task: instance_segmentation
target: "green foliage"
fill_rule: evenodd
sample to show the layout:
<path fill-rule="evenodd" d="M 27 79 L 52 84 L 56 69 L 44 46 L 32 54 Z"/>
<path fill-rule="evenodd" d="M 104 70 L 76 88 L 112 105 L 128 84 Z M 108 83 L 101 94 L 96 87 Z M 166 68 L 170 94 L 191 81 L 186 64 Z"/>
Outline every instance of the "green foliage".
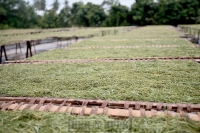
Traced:
<path fill-rule="evenodd" d="M 125 6 L 123 6 L 119 4 L 117 5 L 112 5 L 110 10 L 109 11 L 109 15 L 107 17 L 106 22 L 105 20 L 106 26 L 126 26 L 130 25 L 127 20 L 129 12 L 128 8 Z"/>
<path fill-rule="evenodd" d="M 72 23 L 72 25 L 81 27 L 82 26 L 90 27 L 91 26 L 99 26 L 105 18 L 106 17 L 103 9 L 100 5 L 96 5 L 91 3 L 87 3 L 85 6 L 82 2 L 77 2 L 75 3 L 74 3 L 71 9 L 71 15 L 70 19 Z"/>
<path fill-rule="evenodd" d="M 37 22 L 38 16 L 35 12 L 32 6 L 31 6 L 23 0 L 1 0 L 0 3 L 0 23 L 1 27 L 0 28 L 5 29 L 10 27 L 17 28 L 28 28 L 35 27 Z"/>
<path fill-rule="evenodd" d="M 200 4 L 198 0 L 191 1 L 189 0 L 175 0 L 177 1 L 170 0 L 172 1 L 161 2 L 157 5 L 159 5 L 159 11 L 158 15 L 160 18 L 158 20 L 158 24 L 169 24 L 177 26 L 179 24 L 185 23 L 183 24 L 191 23 L 195 23 L 196 20 L 198 16 L 198 12 L 199 6 Z M 167 17 L 166 15 L 167 13 Z"/>
<path fill-rule="evenodd" d="M 59 2 L 58 0 L 54 0 L 54 3 L 51 5 L 53 6 L 52 10 L 56 12 L 59 8 L 60 3 Z"/>
<path fill-rule="evenodd" d="M 90 3 L 87 3 L 85 6 L 85 8 L 87 12 L 85 15 L 87 20 L 88 20 L 89 25 L 87 26 L 97 27 L 95 26 L 100 26 L 101 23 L 103 23 L 101 22 L 105 20 L 106 16 L 102 7 L 101 6 Z"/>
<path fill-rule="evenodd" d="M 118 0 L 104 0 L 101 5 L 94 4 L 90 3 L 85 4 L 82 2 L 76 2 L 72 4 L 72 7 L 69 6 L 67 0 L 63 2 L 64 6 L 61 10 L 59 10 L 60 4 L 58 0 L 53 1 L 51 10 L 46 10 L 46 0 L 34 0 L 34 4 L 32 6 L 28 3 L 23 0 L 0 0 L 0 29 L 15 28 L 28 28 L 39 27 L 43 28 L 62 27 L 71 27 L 75 26 L 82 27 L 89 27 L 102 26 L 106 27 L 117 26 L 140 25 L 163 25 L 163 24 L 176 26 L 179 24 L 189 24 L 200 23 L 200 2 L 197 0 L 160 0 L 156 1 L 150 0 L 136 0 L 133 4 L 130 9 L 127 7 L 120 4 Z M 37 15 L 38 11 L 43 11 L 44 15 L 40 16 Z"/>
<path fill-rule="evenodd" d="M 60 12 L 58 16 L 59 22 L 59 27 L 70 27 L 70 15 L 71 17 L 70 12 L 70 8 L 68 4 L 68 1 L 66 0 L 65 2 L 65 6 L 64 7 Z"/>
<path fill-rule="evenodd" d="M 7 29 L 11 29 L 11 27 L 9 25 L 5 24 L 0 24 L 0 29 L 6 30 Z"/>
<path fill-rule="evenodd" d="M 45 11 L 46 9 L 46 0 L 34 0 L 34 5 L 33 5 L 35 9 Z"/>
<path fill-rule="evenodd" d="M 199 24 L 200 24 L 200 8 L 198 11 L 198 16 L 196 20 L 196 23 Z"/>
<path fill-rule="evenodd" d="M 153 0 L 137 0 L 136 3 L 135 2 L 132 6 L 131 12 L 132 10 L 133 19 L 136 24 L 141 25 L 145 25 L 156 24 L 155 20 L 157 9 L 158 11 L 156 3 L 153 2 Z"/>
<path fill-rule="evenodd" d="M 110 6 L 117 5 L 119 4 L 119 0 L 105 0 L 102 2 L 102 6 L 106 5 Z"/>
<path fill-rule="evenodd" d="M 153 0 L 138 0 L 132 7 L 133 17 L 134 21 L 139 25 L 162 24 L 165 24 L 177 26 L 178 24 L 187 23 L 195 23 L 195 21 L 197 21 L 199 14 L 198 16 L 198 12 L 200 4 L 198 0 L 190 1 L 192 0 L 160 0 L 157 2 L 153 2 Z"/>
<path fill-rule="evenodd" d="M 42 16 L 40 20 L 39 18 L 38 24 L 39 24 L 41 28 L 53 28 L 60 27 L 59 24 L 59 20 L 58 16 L 55 11 L 51 10 L 47 11 L 46 11 L 43 17 Z"/>

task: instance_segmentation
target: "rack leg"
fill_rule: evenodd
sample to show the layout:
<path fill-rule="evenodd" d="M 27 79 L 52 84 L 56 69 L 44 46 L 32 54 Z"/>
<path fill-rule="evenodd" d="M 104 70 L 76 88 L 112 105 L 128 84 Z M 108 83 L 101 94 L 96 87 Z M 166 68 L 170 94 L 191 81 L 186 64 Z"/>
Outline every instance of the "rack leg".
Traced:
<path fill-rule="evenodd" d="M 0 52 L 1 50 L 0 57 L 0 64 L 2 63 L 2 59 L 3 55 L 2 57 L 3 51 L 5 56 L 6 62 L 8 60 L 6 52 L 5 45 L 3 45 L 2 47 L 1 45 L 1 49 Z"/>
<path fill-rule="evenodd" d="M 34 51 L 36 55 L 36 51 L 35 44 L 36 46 L 36 41 L 33 41 Z"/>
<path fill-rule="evenodd" d="M 16 55 L 17 53 L 18 43 L 16 43 Z"/>
<path fill-rule="evenodd" d="M 21 54 L 22 54 L 21 45 L 19 42 L 19 46 Z"/>
<path fill-rule="evenodd" d="M 0 56 L 0 65 L 2 62 L 2 52 L 3 50 L 1 45 Z"/>
<path fill-rule="evenodd" d="M 6 52 L 5 46 L 3 46 L 4 54 L 7 62 L 7 60 L 8 60 Z"/>
<path fill-rule="evenodd" d="M 198 30 L 198 44 L 200 44 L 200 30 Z"/>
<path fill-rule="evenodd" d="M 29 41 L 27 41 L 27 45 L 26 58 L 28 58 L 29 54 L 30 51 L 30 56 L 32 56 L 32 55 L 31 42 Z"/>

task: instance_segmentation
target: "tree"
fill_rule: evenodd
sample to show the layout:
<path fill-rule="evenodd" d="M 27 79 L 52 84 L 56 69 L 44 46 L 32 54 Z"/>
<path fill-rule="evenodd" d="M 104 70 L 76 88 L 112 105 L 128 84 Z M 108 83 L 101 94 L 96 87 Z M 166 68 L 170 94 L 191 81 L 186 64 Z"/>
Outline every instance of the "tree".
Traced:
<path fill-rule="evenodd" d="M 86 14 L 86 10 L 85 10 L 83 2 L 76 2 L 74 3 L 73 3 L 72 7 L 70 11 L 71 11 L 71 15 L 70 20 L 72 24 L 72 26 L 79 26 L 79 27 L 83 26 L 87 26 L 89 25 L 85 15 Z"/>
<path fill-rule="evenodd" d="M 119 0 L 105 0 L 102 2 L 102 6 L 107 5 L 109 6 L 121 4 L 119 2 Z"/>
<path fill-rule="evenodd" d="M 197 0 L 189 1 L 191 0 L 167 0 L 169 1 L 164 0 L 160 0 L 158 4 L 159 10 L 158 14 L 159 18 L 158 20 L 158 24 L 168 24 L 177 26 L 179 24 L 186 24 L 195 23 L 196 19 L 197 19 L 199 6 L 199 1 Z"/>
<path fill-rule="evenodd" d="M 36 10 L 40 10 L 40 0 L 34 0 L 33 5 Z"/>
<path fill-rule="evenodd" d="M 64 7 L 61 11 L 58 16 L 59 22 L 59 26 L 62 27 L 69 27 L 70 25 L 70 8 L 68 4 L 68 2 L 69 1 L 65 0 L 64 5 Z"/>
<path fill-rule="evenodd" d="M 46 9 L 46 0 L 42 0 L 40 1 L 41 7 L 40 9 L 43 11 L 47 10 Z"/>
<path fill-rule="evenodd" d="M 96 5 L 91 3 L 87 3 L 85 6 L 86 14 L 86 18 L 88 22 L 88 26 L 94 26 L 92 27 L 99 26 L 100 26 L 103 21 L 105 20 L 106 16 L 104 12 L 104 10 L 100 5 Z"/>
<path fill-rule="evenodd" d="M 104 6 L 105 11 L 108 12 L 110 10 L 111 6 L 120 4 L 119 1 L 120 0 L 104 0 L 101 5 L 103 8 Z"/>
<path fill-rule="evenodd" d="M 138 25 L 166 24 L 170 25 L 187 24 L 200 23 L 200 0 L 156 0 L 158 1 L 150 0 L 135 0 L 135 2 L 130 9 L 127 7 L 120 4 L 118 0 L 104 0 L 101 5 L 97 5 L 89 2 L 86 5 L 81 2 L 74 2 L 71 8 L 68 4 L 68 0 L 63 1 L 64 6 L 60 13 L 57 12 L 60 4 L 58 0 L 54 0 L 51 10 L 46 10 L 46 0 L 34 0 L 33 6 L 23 0 L 0 0 L 0 29 L 11 28 L 30 28 L 34 27 L 51 28 L 62 27 L 81 26 L 85 27 L 94 26 L 115 26 Z M 37 11 L 45 11 L 43 15 L 39 16 Z M 107 5 L 108 10 L 103 9 Z"/>
<path fill-rule="evenodd" d="M 133 4 L 131 8 L 132 16 L 133 14 L 133 19 L 134 23 L 135 23 L 139 25 L 145 25 L 156 24 L 157 13 L 158 9 L 157 4 L 152 0 L 136 0 L 136 3 Z"/>
<path fill-rule="evenodd" d="M 43 15 L 39 21 L 39 26 L 42 28 L 55 28 L 60 27 L 59 24 L 58 16 L 55 11 L 51 10 L 47 11 L 46 11 L 44 15 L 44 17 Z"/>
<path fill-rule="evenodd" d="M 52 5 L 53 6 L 52 10 L 56 12 L 59 8 L 59 4 L 58 0 L 55 0 Z"/>
<path fill-rule="evenodd" d="M 127 7 L 119 4 L 120 5 L 115 5 L 111 6 L 111 9 L 109 11 L 109 15 L 107 17 L 106 22 L 105 20 L 104 25 L 111 26 L 126 26 L 130 25 L 127 20 L 128 20 L 129 11 Z"/>
<path fill-rule="evenodd" d="M 196 18 L 196 23 L 199 24 L 200 24 L 200 8 L 198 11 L 198 16 Z"/>
<path fill-rule="evenodd" d="M 34 0 L 34 8 L 37 10 L 45 11 L 46 9 L 46 0 Z"/>
<path fill-rule="evenodd" d="M 28 3 L 23 0 L 1 0 L 0 3 L 0 28 L 28 28 L 35 27 L 37 24 L 38 15 L 35 13 L 33 7 L 28 4 L 30 3 Z"/>
<path fill-rule="evenodd" d="M 17 28 L 21 28 L 22 27 L 24 28 L 37 27 L 37 22 L 38 16 L 35 12 L 33 7 L 22 1 L 18 4 L 18 8 L 16 12 L 16 18 L 14 18 L 16 23 L 13 26 Z"/>
<path fill-rule="evenodd" d="M 198 17 L 198 14 L 200 10 L 200 1 L 198 0 L 193 0 L 192 2 L 189 0 L 180 0 L 179 2 L 181 6 L 180 11 L 180 18 L 177 24 L 186 23 L 186 24 L 195 23 Z"/>
<path fill-rule="evenodd" d="M 90 2 L 85 5 L 81 2 L 77 2 L 73 4 L 71 10 L 71 15 L 70 19 L 74 26 L 83 26 L 87 27 L 94 26 L 92 27 L 96 26 L 100 26 L 103 21 L 105 20 L 106 16 L 103 8 L 99 5 L 94 4 L 90 3 Z"/>

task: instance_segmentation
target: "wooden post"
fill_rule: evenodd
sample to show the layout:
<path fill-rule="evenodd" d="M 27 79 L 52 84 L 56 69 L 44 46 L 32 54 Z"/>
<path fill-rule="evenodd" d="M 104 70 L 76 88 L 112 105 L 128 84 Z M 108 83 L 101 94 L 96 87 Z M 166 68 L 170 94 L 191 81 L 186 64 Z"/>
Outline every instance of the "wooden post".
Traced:
<path fill-rule="evenodd" d="M 57 39 L 57 46 L 59 46 L 59 40 L 56 36 L 55 38 Z"/>
<path fill-rule="evenodd" d="M 62 38 L 60 37 L 56 37 L 57 39 L 57 46 L 62 46 Z M 59 44 L 59 42 L 60 42 L 60 43 Z"/>
<path fill-rule="evenodd" d="M 191 36 L 191 28 L 189 26 L 189 33 Z"/>
<path fill-rule="evenodd" d="M 198 38 L 198 29 L 195 29 L 195 36 L 194 34 L 196 40 L 196 34 L 197 36 L 197 40 Z"/>
<path fill-rule="evenodd" d="M 19 46 L 21 54 L 22 54 L 21 45 L 19 42 Z"/>
<path fill-rule="evenodd" d="M 2 62 L 2 58 L 3 56 L 2 55 L 4 50 L 4 53 L 6 61 L 8 60 L 6 52 L 5 45 L 2 45 L 1 47 L 0 60 L 0 65 Z"/>
<path fill-rule="evenodd" d="M 28 57 L 30 51 L 30 57 L 32 56 L 32 55 L 31 42 L 29 41 L 27 41 L 27 45 L 26 58 L 28 58 L 29 56 Z"/>
<path fill-rule="evenodd" d="M 186 27 L 183 27 L 184 33 L 186 33 Z"/>
<path fill-rule="evenodd" d="M 16 43 L 16 55 L 17 53 L 18 43 Z"/>
<path fill-rule="evenodd" d="M 198 30 L 198 44 L 200 44 L 200 30 Z"/>
<path fill-rule="evenodd" d="M 20 49 L 20 53 L 22 53 L 21 47 L 20 43 L 16 43 L 16 55 L 17 53 L 18 46 Z"/>
<path fill-rule="evenodd" d="M 62 37 L 60 37 L 60 44 L 62 47 Z"/>
<path fill-rule="evenodd" d="M 114 30 L 114 34 L 116 35 L 117 34 L 117 30 Z"/>
<path fill-rule="evenodd" d="M 35 40 L 31 40 L 31 44 L 34 48 L 34 51 L 36 55 L 36 47 L 35 49 L 36 41 Z"/>
<path fill-rule="evenodd" d="M 78 37 L 76 35 L 75 40 L 76 43 L 78 41 Z"/>

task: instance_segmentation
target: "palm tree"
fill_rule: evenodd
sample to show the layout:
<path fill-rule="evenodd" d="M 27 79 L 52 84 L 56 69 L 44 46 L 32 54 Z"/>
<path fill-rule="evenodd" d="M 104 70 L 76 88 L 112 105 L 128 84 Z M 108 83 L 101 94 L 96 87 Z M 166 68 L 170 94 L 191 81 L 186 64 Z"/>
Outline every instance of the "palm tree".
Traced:
<path fill-rule="evenodd" d="M 46 0 L 34 0 L 34 8 L 37 10 L 45 11 L 46 9 Z"/>
<path fill-rule="evenodd" d="M 53 6 L 52 10 L 56 12 L 59 8 L 59 4 L 61 4 L 57 1 L 59 0 L 55 0 L 53 4 L 51 5 Z"/>

